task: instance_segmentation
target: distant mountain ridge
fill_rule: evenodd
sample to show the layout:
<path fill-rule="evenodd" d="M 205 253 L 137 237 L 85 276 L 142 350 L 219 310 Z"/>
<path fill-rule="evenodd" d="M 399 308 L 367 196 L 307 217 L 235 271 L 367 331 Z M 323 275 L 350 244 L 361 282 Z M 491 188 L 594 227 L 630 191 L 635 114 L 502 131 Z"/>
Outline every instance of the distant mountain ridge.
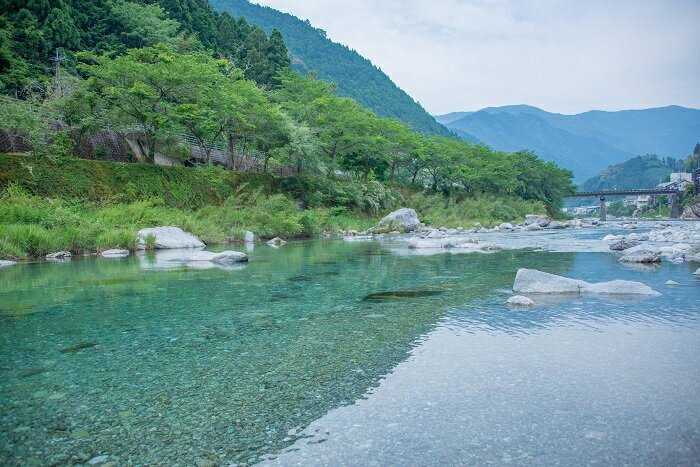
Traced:
<path fill-rule="evenodd" d="M 492 107 L 473 112 L 458 112 L 437 116 L 437 120 L 465 139 L 482 142 L 495 149 L 511 151 L 530 149 L 544 158 L 574 171 L 577 180 L 582 181 L 595 175 L 608 166 L 628 160 L 635 156 L 649 153 L 664 157 L 683 158 L 700 138 L 700 110 L 676 106 L 636 110 L 626 110 L 614 112 L 590 111 L 574 115 L 552 113 L 525 104 L 499 107 Z"/>
<path fill-rule="evenodd" d="M 246 0 L 210 0 L 211 5 L 219 11 L 226 11 L 236 17 L 244 16 L 248 22 L 258 25 L 269 34 L 274 27 L 280 30 L 291 55 L 293 68 L 305 73 L 316 70 L 318 78 L 337 83 L 339 95 L 353 98 L 362 105 L 373 110 L 378 116 L 398 118 L 411 125 L 416 130 L 426 134 L 451 135 L 450 131 L 438 122 L 418 103 L 410 96 L 396 85 L 384 72 L 358 53 L 341 44 L 334 42 L 327 38 L 324 31 L 314 27 L 308 22 L 269 7 L 253 4 Z"/>

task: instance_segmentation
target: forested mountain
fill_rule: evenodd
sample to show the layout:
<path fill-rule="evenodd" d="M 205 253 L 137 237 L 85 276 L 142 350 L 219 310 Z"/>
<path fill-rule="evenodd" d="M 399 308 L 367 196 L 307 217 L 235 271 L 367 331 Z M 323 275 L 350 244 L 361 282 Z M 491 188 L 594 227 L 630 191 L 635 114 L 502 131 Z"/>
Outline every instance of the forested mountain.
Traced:
<path fill-rule="evenodd" d="M 271 28 L 269 38 L 261 28 L 249 24 L 243 19 L 236 20 L 230 14 L 218 14 L 206 0 L 161 0 L 157 2 L 142 0 L 112 0 L 104 1 L 82 0 L 0 0 L 0 90 L 12 94 L 20 93 L 33 83 L 45 82 L 55 71 L 56 57 L 60 57 L 60 66 L 72 73 L 77 69 L 76 51 L 87 51 L 99 54 L 107 53 L 122 54 L 129 48 L 149 47 L 161 43 L 166 43 L 180 50 L 193 52 L 208 49 L 218 56 L 226 58 L 245 71 L 246 77 L 260 84 L 269 84 L 276 73 L 290 64 L 286 47 L 279 31 Z"/>
<path fill-rule="evenodd" d="M 305 73 L 315 70 L 318 78 L 336 83 L 338 95 L 353 98 L 364 106 L 369 108 L 381 117 L 393 117 L 398 118 L 411 125 L 415 130 L 428 134 L 449 135 L 449 131 L 440 124 L 406 93 L 394 84 L 392 80 L 376 66 L 356 52 L 343 45 L 332 41 L 326 37 L 325 31 L 313 27 L 308 21 L 304 21 L 292 15 L 242 0 L 212 0 L 211 4 L 219 11 L 226 11 L 237 17 L 243 16 L 251 23 L 258 25 L 268 32 L 277 27 L 282 33 L 292 56 L 293 68 Z"/>
<path fill-rule="evenodd" d="M 672 172 L 684 170 L 683 160 L 671 158 L 660 158 L 652 153 L 632 158 L 622 163 L 609 166 L 598 175 L 587 180 L 582 184 L 580 190 L 585 191 L 639 189 L 647 189 L 654 188 L 657 184 L 668 181 L 669 176 Z"/>
<path fill-rule="evenodd" d="M 476 112 L 457 112 L 436 117 L 440 121 L 465 139 L 481 141 L 498 150 L 518 150 L 526 148 L 533 150 L 546 159 L 573 170 L 578 180 L 584 180 L 593 176 L 609 165 L 621 162 L 640 154 L 654 153 L 667 157 L 679 158 L 687 156 L 687 149 L 696 143 L 700 130 L 700 110 L 673 106 L 641 110 L 631 110 L 614 112 L 592 111 L 574 115 L 566 115 L 547 112 L 535 107 L 519 105 L 483 109 Z"/>

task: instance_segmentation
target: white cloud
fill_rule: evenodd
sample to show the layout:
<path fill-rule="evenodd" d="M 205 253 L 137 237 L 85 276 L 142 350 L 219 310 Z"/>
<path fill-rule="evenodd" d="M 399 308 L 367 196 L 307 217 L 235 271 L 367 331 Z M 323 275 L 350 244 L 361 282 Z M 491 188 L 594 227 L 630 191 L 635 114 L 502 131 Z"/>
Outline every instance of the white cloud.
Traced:
<path fill-rule="evenodd" d="M 356 50 L 379 66 L 400 86 L 434 114 L 492 106 L 525 103 L 564 113 L 571 113 L 593 109 L 614 110 L 628 108 L 642 108 L 675 104 L 700 108 L 700 40 L 700 3 L 696 0 L 578 0 L 356 0 L 349 2 L 326 0 L 257 0 L 262 4 L 296 15 L 327 31 L 329 37 Z"/>

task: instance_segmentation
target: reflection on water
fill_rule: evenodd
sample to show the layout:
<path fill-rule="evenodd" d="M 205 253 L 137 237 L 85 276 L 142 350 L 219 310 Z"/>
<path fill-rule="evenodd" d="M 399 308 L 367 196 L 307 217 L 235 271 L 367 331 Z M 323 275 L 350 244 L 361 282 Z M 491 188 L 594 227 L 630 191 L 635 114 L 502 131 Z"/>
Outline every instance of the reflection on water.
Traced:
<path fill-rule="evenodd" d="M 99 258 L 17 266 L 0 270 L 0 388 L 1 406 L 0 462 L 17 465 L 84 462 L 83 455 L 118 455 L 120 463 L 190 465 L 198 458 L 211 458 L 223 465 L 234 462 L 246 465 L 295 443 L 297 434 L 340 413 L 332 432 L 343 433 L 354 416 L 364 418 L 362 432 L 340 436 L 348 444 L 304 444 L 297 458 L 281 456 L 279 462 L 303 463 L 317 455 L 334 465 L 352 446 L 370 445 L 365 456 L 355 456 L 358 464 L 402 458 L 397 452 L 418 456 L 419 447 L 444 445 L 447 454 L 453 441 L 463 443 L 460 453 L 471 452 L 494 425 L 476 423 L 505 401 L 499 397 L 485 399 L 480 390 L 506 393 L 516 374 L 523 397 L 509 397 L 502 410 L 529 411 L 528 423 L 552 414 L 533 409 L 541 380 L 551 385 L 545 406 L 560 389 L 558 381 L 545 378 L 557 368 L 586 383 L 577 395 L 580 404 L 599 401 L 586 391 L 599 378 L 617 378 L 605 365 L 634 364 L 639 378 L 665 376 L 659 357 L 688 378 L 698 373 L 697 281 L 689 275 L 690 265 L 665 265 L 651 273 L 622 268 L 611 254 L 553 253 L 509 250 L 491 254 L 417 256 L 392 254 L 404 244 L 388 238 L 381 242 L 312 241 L 291 243 L 279 249 L 260 246 L 249 252 L 250 262 L 233 270 L 191 268 L 178 251 L 109 261 Z M 503 305 L 518 267 L 538 269 L 590 281 L 618 279 L 641 280 L 664 294 L 645 301 L 619 303 L 590 298 L 542 303 L 528 311 L 515 311 Z M 387 423 L 399 423 L 429 437 L 407 449 L 404 437 L 387 443 L 381 451 L 370 449 L 376 439 L 393 439 L 371 414 L 356 410 L 365 403 L 382 416 L 397 408 L 390 401 L 405 401 L 406 416 Z M 653 386 L 675 404 L 672 409 L 699 407 L 697 384 L 685 379 L 670 393 L 665 386 Z M 626 343 L 624 358 L 610 359 L 599 369 L 595 360 L 614 342 Z M 528 430 L 516 422 L 508 436 L 525 447 Z M 471 419 L 459 428 L 439 419 Z M 681 283 L 672 289 L 662 285 L 669 278 Z M 658 344 L 645 341 L 647 334 L 660 336 Z M 453 407 L 452 393 L 462 394 L 461 402 Z M 453 457 L 434 457 L 448 463 L 460 458 L 455 452 Z M 457 438 L 446 435 L 447 429 L 464 433 Z M 654 399 L 654 411 L 669 408 Z M 592 352 L 587 343 L 597 341 L 601 346 Z M 527 360 L 552 363 L 540 368 Z M 646 367 L 635 363 L 651 355 Z"/>

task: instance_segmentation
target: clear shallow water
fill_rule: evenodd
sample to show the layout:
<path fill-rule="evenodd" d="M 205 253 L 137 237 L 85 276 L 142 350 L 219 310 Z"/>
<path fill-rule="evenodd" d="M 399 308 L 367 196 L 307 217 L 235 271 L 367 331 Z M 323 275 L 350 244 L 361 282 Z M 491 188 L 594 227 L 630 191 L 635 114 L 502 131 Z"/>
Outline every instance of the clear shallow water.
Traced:
<path fill-rule="evenodd" d="M 454 464 L 467 463 L 568 464 L 576 463 L 697 464 L 700 436 L 700 281 L 691 275 L 698 264 L 669 265 L 649 270 L 625 268 L 609 253 L 573 253 L 512 250 L 491 254 L 406 255 L 402 243 L 389 238 L 382 242 L 309 241 L 292 243 L 278 250 L 257 245 L 247 266 L 233 270 L 184 268 L 161 255 L 119 260 L 76 259 L 69 263 L 21 265 L 0 270 L 0 424 L 0 461 L 5 464 L 65 464 L 101 454 L 118 456 L 120 463 L 190 465 L 198 458 L 214 458 L 220 463 L 254 463 L 263 455 L 284 452 L 271 462 L 286 464 Z M 641 280 L 664 294 L 641 302 L 614 302 L 591 298 L 547 302 L 529 311 L 515 311 L 503 305 L 518 267 L 527 267 L 592 281 L 619 279 Z M 610 231 L 593 229 L 566 234 L 599 239 Z M 669 278 L 681 283 L 676 288 L 662 285 Z M 506 235 L 488 238 L 504 245 Z"/>

